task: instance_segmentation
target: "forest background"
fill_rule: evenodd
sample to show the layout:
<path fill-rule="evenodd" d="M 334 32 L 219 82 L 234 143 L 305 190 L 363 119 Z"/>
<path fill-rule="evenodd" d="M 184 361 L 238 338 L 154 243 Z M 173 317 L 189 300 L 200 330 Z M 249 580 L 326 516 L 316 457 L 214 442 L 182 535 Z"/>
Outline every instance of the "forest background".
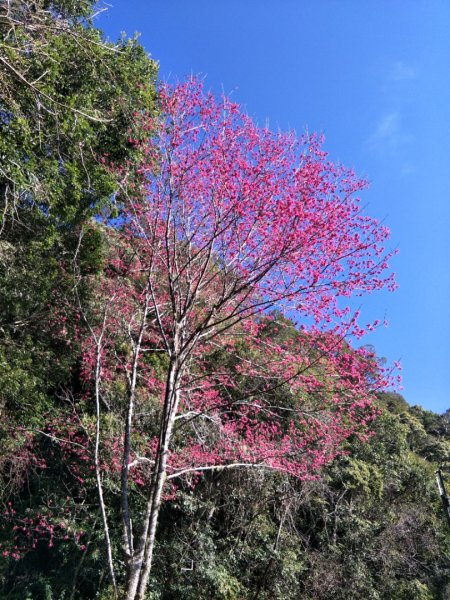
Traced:
<path fill-rule="evenodd" d="M 7 598 L 94 598 L 133 597 L 132 574 L 141 557 L 129 541 L 146 529 L 127 513 L 142 515 L 147 501 L 160 523 L 156 540 L 144 538 L 144 551 L 155 549 L 153 576 L 139 588 L 139 598 L 328 598 L 448 598 L 448 543 L 444 515 L 434 483 L 434 470 L 449 458 L 448 419 L 406 403 L 398 394 L 381 392 L 377 362 L 370 350 L 353 351 L 339 338 L 292 333 L 292 324 L 275 312 L 270 319 L 243 323 L 258 345 L 235 347 L 229 357 L 204 346 L 200 366 L 215 373 L 229 366 L 239 374 L 238 385 L 218 374 L 208 392 L 192 398 L 197 415 L 207 415 L 211 423 L 194 430 L 202 446 L 180 433 L 168 440 L 172 454 L 168 465 L 152 444 L 160 412 L 156 391 L 169 367 L 163 360 L 140 357 L 141 342 L 156 349 L 145 302 L 154 288 L 141 287 L 148 249 L 139 247 L 148 234 L 139 203 L 140 176 L 153 172 L 162 179 L 169 162 L 160 165 L 145 140 L 162 114 L 169 130 L 179 117 L 155 90 L 156 66 L 137 42 L 123 38 L 119 45 L 108 43 L 91 25 L 92 5 L 89 1 L 28 2 L 19 0 L 1 5 L 1 175 L 2 215 L 1 264 L 1 417 L 1 593 Z M 298 388 L 279 368 L 277 386 L 261 387 L 264 347 L 276 349 L 270 361 L 293 347 L 309 367 Z M 227 272 L 219 261 L 205 273 L 220 284 L 210 291 L 235 289 L 247 271 Z M 158 471 L 153 463 L 180 480 L 175 487 L 165 487 L 161 507 L 156 489 Z M 249 411 L 249 389 L 265 398 L 264 411 L 241 413 L 242 396 Z M 204 450 L 217 447 L 217 422 L 222 430 L 237 436 L 219 445 L 222 463 Z M 218 469 L 234 456 L 264 469 Z M 184 461 L 194 458 L 193 449 L 209 462 L 204 477 L 191 461 L 184 477 Z M 313 140 L 311 170 L 300 171 L 306 178 L 323 159 Z M 133 429 L 128 429 L 123 418 L 135 401 L 138 409 Z M 201 406 L 207 395 L 218 403 L 213 414 Z M 270 454 L 263 455 L 257 432 L 264 432 Z M 233 364 L 233 356 L 253 366 L 249 373 Z M 175 244 L 177 260 L 183 260 L 188 250 Z M 198 299 L 199 317 L 212 297 Z M 333 166 L 323 181 L 333 189 Z M 356 189 L 351 175 L 346 181 L 349 191 Z M 257 459 L 252 456 L 255 439 L 259 444 Z M 164 320 L 155 327 L 164 338 Z M 121 310 L 110 310 L 118 298 Z M 297 439 L 299 455 L 289 441 Z M 115 230 L 108 227 L 119 214 Z"/>

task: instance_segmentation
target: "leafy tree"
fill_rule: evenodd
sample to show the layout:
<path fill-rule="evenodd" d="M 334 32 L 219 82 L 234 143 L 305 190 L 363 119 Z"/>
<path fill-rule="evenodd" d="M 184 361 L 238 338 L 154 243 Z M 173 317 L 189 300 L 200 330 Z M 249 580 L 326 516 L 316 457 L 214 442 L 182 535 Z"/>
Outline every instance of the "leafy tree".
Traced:
<path fill-rule="evenodd" d="M 77 267 L 82 274 L 102 268 L 102 237 L 88 221 L 106 203 L 111 204 L 119 183 L 109 164 L 135 160 L 136 148 L 129 140 L 131 131 L 137 136 L 133 123 L 135 112 L 152 111 L 154 103 L 155 66 L 136 41 L 124 39 L 117 44 L 105 43 L 101 33 L 92 26 L 93 1 L 39 1 L 13 0 L 0 6 L 0 33 L 2 40 L 0 51 L 0 279 L 2 290 L 0 308 L 1 362 L 8 365 L 0 376 L 3 393 L 0 399 L 0 412 L 22 418 L 23 425 L 31 417 L 39 419 L 51 393 L 69 379 L 77 359 L 75 326 L 63 313 L 71 302 L 74 283 L 73 256 L 78 256 Z"/>
<path fill-rule="evenodd" d="M 123 40 L 117 44 L 105 43 L 101 33 L 92 26 L 93 2 L 85 0 L 79 1 L 16 0 L 2 4 L 0 11 L 0 33 L 2 40 L 0 55 L 0 208 L 1 215 L 0 272 L 3 293 L 1 318 L 4 358 L 12 365 L 26 356 L 33 345 L 44 346 L 32 359 L 44 365 L 59 355 L 48 348 L 49 328 L 39 336 L 36 331 L 49 316 L 48 308 L 57 289 L 59 304 L 72 272 L 71 260 L 76 252 L 84 253 L 83 269 L 96 269 L 96 252 L 100 239 L 91 234 L 80 237 L 83 226 L 106 202 L 110 202 L 117 187 L 116 177 L 106 162 L 116 164 L 132 159 L 136 152 L 129 140 L 135 112 L 153 110 L 155 66 L 135 40 Z M 47 384 L 38 381 L 52 376 L 47 368 L 34 371 L 35 384 L 28 382 L 24 387 L 35 386 L 38 397 Z M 61 383 L 56 375 L 55 384 Z"/>
<path fill-rule="evenodd" d="M 154 95 L 155 64 L 148 59 L 142 47 L 134 40 L 123 39 L 117 44 L 105 43 L 101 33 L 91 25 L 94 1 L 88 0 L 39 1 L 15 0 L 3 4 L 0 13 L 0 32 L 2 36 L 0 55 L 0 126 L 2 132 L 0 150 L 0 197 L 3 229 L 11 219 L 21 220 L 21 209 L 36 205 L 55 223 L 67 226 L 97 212 L 102 202 L 109 199 L 116 189 L 115 177 L 101 159 L 119 165 L 132 156 L 134 148 L 129 141 L 134 113 L 152 109 Z"/>
<path fill-rule="evenodd" d="M 0 501 L 3 508 L 3 559 L 9 563 L 6 579 L 1 579 L 10 594 L 16 584 L 25 598 L 25 581 L 40 563 L 41 571 L 31 595 L 46 597 L 45 569 L 21 538 L 21 527 L 27 524 L 33 536 L 34 525 L 44 518 L 41 534 L 48 544 L 56 503 L 67 505 L 63 489 L 56 493 L 61 482 L 79 499 L 81 490 L 66 481 L 68 474 L 52 460 L 51 422 L 61 423 L 61 414 L 70 415 L 74 394 L 80 391 L 78 376 L 83 325 L 74 305 L 73 289 L 86 303 L 91 293 L 78 279 L 103 270 L 105 236 L 91 220 L 101 209 L 111 210 L 118 186 L 117 175 L 111 167 L 126 161 L 130 170 L 139 153 L 131 139 L 145 134 L 135 128 L 135 115 L 154 111 L 156 66 L 135 39 L 109 43 L 93 25 L 94 2 L 87 0 L 34 1 L 12 0 L 0 4 L 0 283 L 2 290 L 0 301 L 0 441 L 3 447 L 0 456 Z M 97 518 L 80 509 L 81 500 L 75 501 L 69 541 L 79 545 L 72 535 L 82 529 L 79 522 L 83 513 L 87 531 Z M 75 557 L 61 548 L 62 566 Z M 12 530 L 15 525 L 18 544 L 27 552 L 16 552 Z M 16 513 L 7 508 L 13 499 Z M 26 562 L 15 562 L 20 553 Z M 40 555 L 44 541 L 37 542 Z"/>

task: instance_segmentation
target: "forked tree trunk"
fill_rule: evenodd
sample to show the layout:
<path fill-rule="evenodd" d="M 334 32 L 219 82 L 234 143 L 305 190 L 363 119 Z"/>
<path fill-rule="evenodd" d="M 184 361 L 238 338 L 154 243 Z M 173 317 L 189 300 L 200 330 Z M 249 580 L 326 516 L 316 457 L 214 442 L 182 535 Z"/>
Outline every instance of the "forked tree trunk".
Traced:
<path fill-rule="evenodd" d="M 166 385 L 164 411 L 158 450 L 155 459 L 155 470 L 153 478 L 141 535 L 137 549 L 130 563 L 126 595 L 126 600 L 143 600 L 147 587 L 152 563 L 156 532 L 167 471 L 167 462 L 169 449 L 175 418 L 178 408 L 180 396 L 178 385 L 180 375 L 177 361 L 171 361 Z"/>

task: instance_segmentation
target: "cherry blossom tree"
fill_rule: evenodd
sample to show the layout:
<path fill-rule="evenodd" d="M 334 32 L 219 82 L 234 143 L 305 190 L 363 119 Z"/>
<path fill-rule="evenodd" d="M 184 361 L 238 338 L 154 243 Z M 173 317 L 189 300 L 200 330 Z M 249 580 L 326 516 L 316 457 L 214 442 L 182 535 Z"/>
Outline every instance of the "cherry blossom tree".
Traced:
<path fill-rule="evenodd" d="M 375 220 L 363 214 L 357 194 L 367 185 L 350 170 L 329 161 L 318 136 L 297 137 L 294 133 L 274 133 L 258 126 L 225 96 L 219 99 L 203 91 L 200 81 L 193 79 L 173 87 L 164 84 L 160 90 L 160 115 L 143 123 L 150 137 L 143 148 L 138 180 L 122 170 L 121 218 L 110 228 L 111 254 L 93 314 L 99 314 L 84 349 L 84 379 L 93 385 L 98 425 L 101 407 L 116 404 L 123 417 L 123 439 L 120 443 L 120 480 L 123 545 L 127 565 L 126 600 L 144 599 L 150 573 L 161 502 L 181 480 L 195 481 L 204 471 L 237 468 L 273 469 L 306 480 L 336 456 L 343 441 L 357 431 L 361 437 L 375 413 L 370 394 L 386 385 L 386 378 L 371 351 L 351 348 L 348 337 L 359 338 L 365 331 L 344 301 L 350 297 L 395 285 L 386 265 L 391 254 L 384 249 L 389 232 Z M 142 519 L 134 513 L 129 488 L 138 484 L 146 499 Z M 100 430 L 97 425 L 95 465 L 100 498 L 102 502 Z M 113 556 L 109 547 L 108 556 L 114 582 Z M 274 336 L 274 327 L 286 334 Z M 102 509 L 106 533 L 108 518 Z"/>

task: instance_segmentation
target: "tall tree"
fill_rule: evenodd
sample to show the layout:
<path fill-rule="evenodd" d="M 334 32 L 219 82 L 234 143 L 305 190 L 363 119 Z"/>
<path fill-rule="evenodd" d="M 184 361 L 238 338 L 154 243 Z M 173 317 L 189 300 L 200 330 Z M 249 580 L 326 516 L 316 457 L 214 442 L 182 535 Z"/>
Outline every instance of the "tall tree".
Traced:
<path fill-rule="evenodd" d="M 122 168 L 122 216 L 112 237 L 116 242 L 97 307 L 97 324 L 91 323 L 91 339 L 85 351 L 85 372 L 93 381 L 97 408 L 117 376 L 127 383 L 121 483 L 124 547 L 128 565 L 126 599 L 144 598 L 150 573 L 159 513 L 167 481 L 208 470 L 257 467 L 284 471 L 305 479 L 336 455 L 343 440 L 371 419 L 370 392 L 386 384 L 371 354 L 363 349 L 351 351 L 344 337 L 363 333 L 349 309 L 340 307 L 337 299 L 392 286 L 392 276 L 386 273 L 388 255 L 383 247 L 389 233 L 373 219 L 362 215 L 356 194 L 366 185 L 349 170 L 329 162 L 316 136 L 298 139 L 292 134 L 274 134 L 257 126 L 226 98 L 215 99 L 194 79 L 173 88 L 164 85 L 160 91 L 160 115 L 139 125 L 155 133 L 142 149 L 144 156 L 137 178 Z M 275 308 L 283 314 L 296 314 L 304 329 L 303 344 L 261 342 L 262 315 Z M 139 528 L 130 511 L 130 470 L 143 460 L 148 465 L 147 502 Z M 148 395 L 161 399 L 158 425 L 143 457 L 135 448 L 136 433 L 146 434 L 139 413 L 144 413 Z M 272 389 L 283 386 L 298 399 L 289 407 L 273 405 Z M 225 362 L 216 369 L 208 358 L 219 347 L 238 359 L 229 370 Z M 239 365 L 239 345 L 243 343 L 254 347 L 251 360 Z M 152 354 L 164 357 L 164 384 L 159 380 Z M 282 425 L 280 415 L 292 411 L 288 425 Z M 250 387 L 243 385 L 243 373 L 253 376 Z"/>

